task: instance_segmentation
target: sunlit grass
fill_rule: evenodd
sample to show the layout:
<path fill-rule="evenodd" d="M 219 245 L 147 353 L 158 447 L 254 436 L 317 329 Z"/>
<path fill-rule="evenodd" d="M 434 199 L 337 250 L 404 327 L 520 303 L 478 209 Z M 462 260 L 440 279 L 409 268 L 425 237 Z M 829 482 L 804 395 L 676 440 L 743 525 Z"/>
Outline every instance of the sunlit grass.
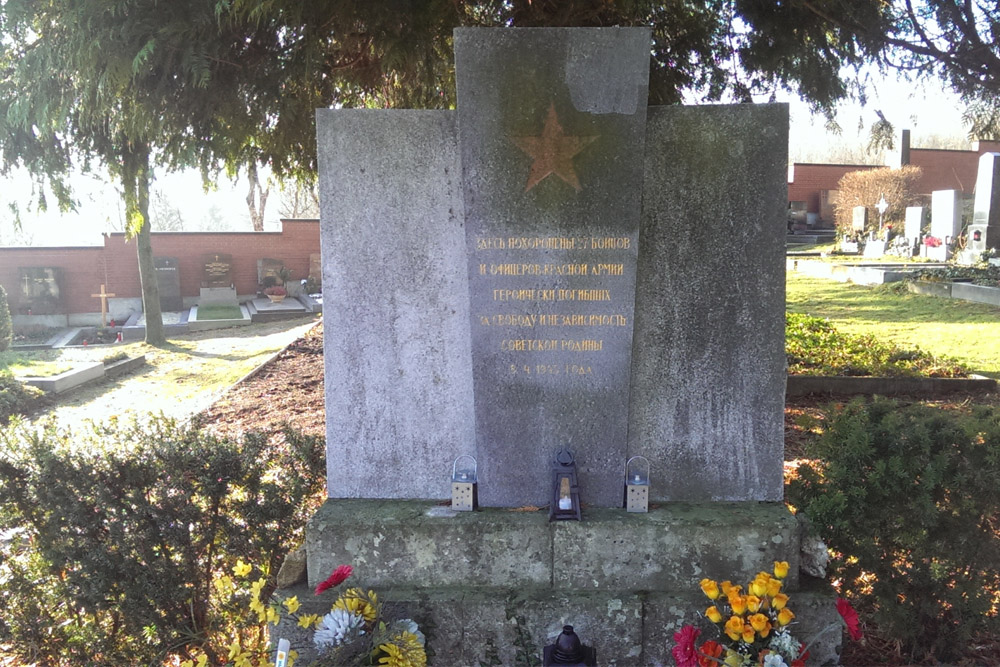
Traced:
<path fill-rule="evenodd" d="M 913 294 L 892 288 L 862 286 L 802 276 L 790 271 L 787 275 L 787 293 L 786 306 L 788 311 L 827 318 L 842 332 L 875 335 L 878 339 L 892 342 L 904 348 L 923 350 L 937 356 L 952 357 L 964 363 L 977 372 L 1000 378 L 1000 308 L 959 300 Z"/>

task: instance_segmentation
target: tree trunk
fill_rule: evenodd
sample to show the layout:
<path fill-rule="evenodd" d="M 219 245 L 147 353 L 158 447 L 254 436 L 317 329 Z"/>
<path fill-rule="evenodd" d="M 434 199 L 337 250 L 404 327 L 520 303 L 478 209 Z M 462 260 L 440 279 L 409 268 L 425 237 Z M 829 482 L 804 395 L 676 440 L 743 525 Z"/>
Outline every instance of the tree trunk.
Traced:
<path fill-rule="evenodd" d="M 248 206 L 250 217 L 254 231 L 260 232 L 264 231 L 264 214 L 270 187 L 264 189 L 260 184 L 257 171 L 256 163 L 252 162 L 248 167 L 248 178 L 250 186 L 246 201 Z M 255 204 L 255 200 L 259 195 L 259 209 Z"/>
<path fill-rule="evenodd" d="M 149 148 L 145 145 L 132 145 L 124 157 L 122 172 L 126 208 L 127 234 L 136 240 L 136 244 L 141 290 L 146 322 L 145 329 L 145 342 L 150 345 L 159 346 L 166 343 L 163 326 L 151 239 L 149 215 Z"/>

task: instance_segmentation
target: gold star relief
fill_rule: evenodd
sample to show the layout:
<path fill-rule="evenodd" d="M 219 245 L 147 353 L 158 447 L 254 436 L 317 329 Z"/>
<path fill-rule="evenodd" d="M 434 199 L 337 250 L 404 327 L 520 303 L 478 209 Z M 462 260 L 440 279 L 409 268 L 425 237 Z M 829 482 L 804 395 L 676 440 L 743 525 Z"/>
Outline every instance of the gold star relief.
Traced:
<path fill-rule="evenodd" d="M 595 136 L 569 136 L 564 133 L 552 102 L 549 109 L 541 135 L 528 137 L 511 137 L 512 142 L 534 159 L 525 188 L 526 193 L 552 173 L 580 192 L 581 187 L 573 165 L 573 157 L 599 137 Z"/>

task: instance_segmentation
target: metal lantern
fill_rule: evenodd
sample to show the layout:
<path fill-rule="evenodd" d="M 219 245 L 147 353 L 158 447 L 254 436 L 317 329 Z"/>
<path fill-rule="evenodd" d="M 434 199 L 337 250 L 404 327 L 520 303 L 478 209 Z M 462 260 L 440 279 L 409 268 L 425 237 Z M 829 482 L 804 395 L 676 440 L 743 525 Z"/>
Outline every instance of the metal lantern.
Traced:
<path fill-rule="evenodd" d="M 452 509 L 458 511 L 472 511 L 478 507 L 477 474 L 477 464 L 475 459 L 468 455 L 462 455 L 456 459 L 453 465 L 452 484 Z"/>
<path fill-rule="evenodd" d="M 649 496 L 649 479 L 650 465 L 648 460 L 641 456 L 634 456 L 626 461 L 626 471 L 624 501 L 624 505 L 629 513 L 643 513 L 648 512 Z"/>
<path fill-rule="evenodd" d="M 581 520 L 581 514 L 579 493 L 574 456 L 571 451 L 564 449 L 557 452 L 552 471 L 553 488 L 549 514 L 549 521 L 562 520 Z"/>
<path fill-rule="evenodd" d="M 596 649 L 590 646 L 583 645 L 579 637 L 574 631 L 573 626 L 565 624 L 561 633 L 556 639 L 554 644 L 545 646 L 543 650 L 543 667 L 548 667 L 552 665 L 572 665 L 578 667 L 591 667 L 596 665 Z"/>

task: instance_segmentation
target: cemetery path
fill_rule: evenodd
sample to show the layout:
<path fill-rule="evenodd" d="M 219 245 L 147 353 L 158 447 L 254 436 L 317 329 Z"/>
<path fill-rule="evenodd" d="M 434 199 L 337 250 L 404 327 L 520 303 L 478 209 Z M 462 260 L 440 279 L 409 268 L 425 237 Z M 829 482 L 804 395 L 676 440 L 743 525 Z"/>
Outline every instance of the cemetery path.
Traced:
<path fill-rule="evenodd" d="M 59 401 L 57 405 L 34 419 L 54 417 L 61 426 L 73 426 L 89 420 L 103 422 L 112 417 L 127 417 L 131 414 L 155 413 L 183 420 L 208 408 L 229 390 L 232 385 L 269 359 L 273 355 L 300 338 L 318 323 L 311 319 L 305 322 L 301 320 L 289 320 L 229 329 L 201 332 L 170 341 L 162 348 L 142 346 L 148 363 L 142 370 L 114 381 L 79 389 Z"/>

